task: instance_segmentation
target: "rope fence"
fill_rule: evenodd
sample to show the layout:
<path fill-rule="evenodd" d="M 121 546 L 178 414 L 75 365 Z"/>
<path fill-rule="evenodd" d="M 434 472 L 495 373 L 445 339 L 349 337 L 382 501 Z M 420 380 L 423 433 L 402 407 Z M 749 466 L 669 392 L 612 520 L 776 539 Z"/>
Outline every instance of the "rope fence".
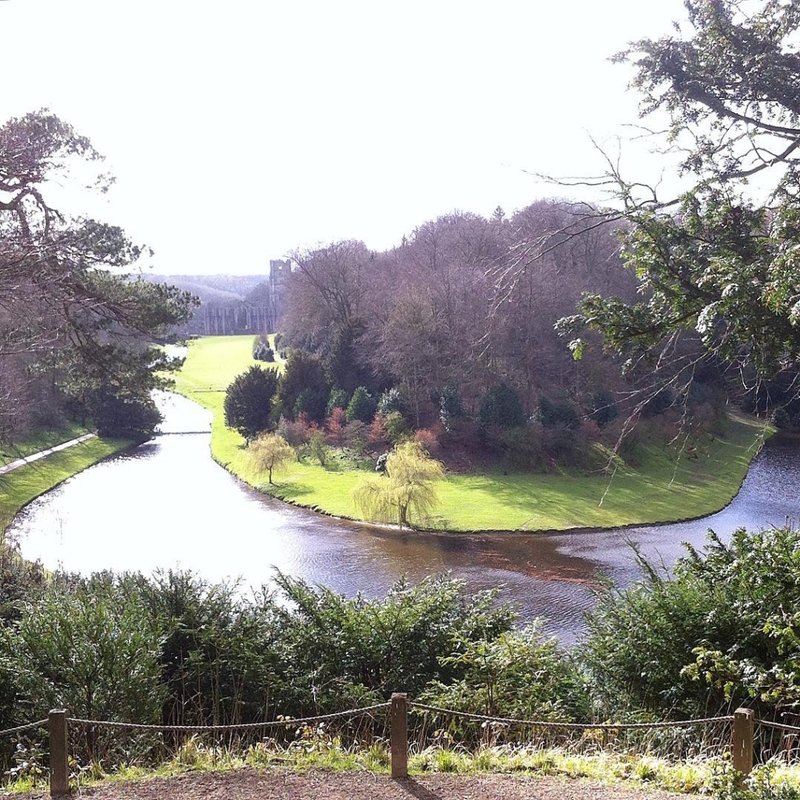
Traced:
<path fill-rule="evenodd" d="M 44 719 L 38 721 L 7 729 L 0 731 L 0 737 L 4 737 L 13 734 L 25 732 L 29 730 L 34 730 L 48 727 L 48 719 Z"/>
<path fill-rule="evenodd" d="M 548 720 L 521 719 L 470 713 L 409 701 L 406 694 L 394 693 L 391 701 L 329 714 L 228 725 L 152 725 L 117 721 L 68 718 L 66 710 L 52 710 L 48 718 L 0 731 L 0 738 L 38 729 L 46 730 L 49 737 L 50 795 L 56 798 L 69 793 L 68 748 L 68 726 L 89 726 L 163 733 L 229 733 L 316 725 L 389 711 L 391 777 L 396 778 L 408 777 L 408 717 L 410 711 L 423 715 L 447 716 L 488 725 L 531 727 L 546 730 L 623 732 L 628 731 L 658 731 L 719 724 L 731 725 L 729 744 L 734 769 L 747 776 L 752 770 L 757 726 L 760 733 L 774 731 L 781 734 L 781 742 L 788 753 L 788 741 L 794 751 L 800 742 L 800 727 L 756 718 L 753 710 L 740 708 L 733 715 L 683 720 L 645 723 L 641 722 L 567 723 Z"/>
<path fill-rule="evenodd" d="M 645 723 L 569 723 L 553 721 L 532 720 L 489 716 L 440 708 L 411 701 L 407 705 L 413 709 L 472 720 L 490 724 L 515 725 L 545 729 L 584 730 L 598 730 L 615 731 L 625 729 L 631 730 L 658 729 L 685 727 L 716 723 L 733 722 L 734 715 L 689 720 Z"/>
<path fill-rule="evenodd" d="M 323 723 L 340 719 L 345 719 L 368 714 L 389 708 L 391 704 L 387 702 L 356 709 L 352 709 L 341 712 L 302 718 L 288 718 L 252 723 L 245 723 L 225 725 L 151 725 L 123 722 L 74 718 L 69 718 L 69 722 L 77 725 L 120 728 L 120 729 L 147 730 L 157 732 L 231 732 L 271 728 L 294 727 Z"/>

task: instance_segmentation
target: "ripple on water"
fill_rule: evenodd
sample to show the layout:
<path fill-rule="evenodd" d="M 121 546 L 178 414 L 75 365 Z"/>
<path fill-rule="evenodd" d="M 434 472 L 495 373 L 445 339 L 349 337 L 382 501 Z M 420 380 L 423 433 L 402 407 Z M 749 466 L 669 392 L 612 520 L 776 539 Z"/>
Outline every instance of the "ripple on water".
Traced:
<path fill-rule="evenodd" d="M 401 575 L 416 583 L 428 575 L 449 572 L 475 590 L 505 586 L 503 597 L 517 607 L 524 621 L 543 616 L 545 630 L 572 644 L 584 629 L 583 616 L 595 600 L 590 585 L 603 573 L 623 587 L 638 578 L 630 542 L 635 542 L 647 557 L 670 567 L 683 552 L 684 540 L 701 547 L 709 526 L 726 538 L 739 526 L 756 527 L 800 519 L 800 465 L 795 445 L 768 446 L 755 460 L 738 497 L 726 510 L 696 522 L 576 534 L 430 535 L 379 529 L 340 521 L 294 508 L 259 494 L 232 477 L 209 457 L 209 435 L 180 435 L 178 431 L 197 431 L 211 419 L 205 410 L 178 395 L 160 397 L 166 420 L 163 430 L 169 433 L 92 467 L 34 501 L 17 516 L 10 530 L 26 557 L 41 560 L 45 566 L 87 573 L 105 569 L 150 572 L 159 569 L 191 569 L 210 580 L 239 580 L 244 588 L 270 584 L 275 569 L 348 595 L 382 596 Z"/>

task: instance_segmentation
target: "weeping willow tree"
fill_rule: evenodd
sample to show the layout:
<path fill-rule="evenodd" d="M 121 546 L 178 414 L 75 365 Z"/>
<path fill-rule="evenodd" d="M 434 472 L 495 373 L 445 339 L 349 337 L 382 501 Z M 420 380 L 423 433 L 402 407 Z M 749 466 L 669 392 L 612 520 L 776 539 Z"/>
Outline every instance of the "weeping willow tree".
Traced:
<path fill-rule="evenodd" d="M 419 443 L 411 441 L 399 445 L 387 456 L 385 476 L 365 480 L 353 490 L 353 500 L 360 513 L 367 519 L 375 521 L 398 522 L 401 527 L 413 527 L 409 521 L 409 512 L 413 510 L 417 518 L 421 520 L 429 514 L 438 503 L 436 484 L 444 475 L 442 464 L 429 456 Z"/>
<path fill-rule="evenodd" d="M 295 451 L 280 435 L 269 433 L 263 433 L 250 442 L 247 448 L 248 457 L 251 465 L 259 472 L 267 472 L 269 485 L 274 485 L 273 476 L 274 471 L 295 458 Z"/>

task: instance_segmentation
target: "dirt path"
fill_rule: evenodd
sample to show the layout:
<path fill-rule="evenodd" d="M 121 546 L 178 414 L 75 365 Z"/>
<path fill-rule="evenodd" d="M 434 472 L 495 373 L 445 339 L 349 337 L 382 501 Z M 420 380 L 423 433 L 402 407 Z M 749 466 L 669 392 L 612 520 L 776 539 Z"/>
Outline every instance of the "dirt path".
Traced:
<path fill-rule="evenodd" d="M 13 461 L 0 467 L 0 475 L 2 475 L 46 457 L 52 454 L 84 442 L 92 438 L 96 437 L 96 433 L 88 433 L 50 448 Z"/>
<path fill-rule="evenodd" d="M 396 781 L 385 776 L 364 772 L 344 772 L 310 771 L 302 774 L 284 770 L 256 771 L 249 768 L 222 773 L 201 773 L 133 782 L 121 782 L 80 789 L 72 797 L 85 797 L 94 800 L 241 800 L 263 800 L 268 797 L 277 800 L 684 800 L 691 796 L 673 794 L 648 788 L 604 784 L 568 778 L 496 775 L 464 776 L 433 774 Z M 13 795 L 14 800 L 43 800 L 50 797 L 46 792 Z"/>

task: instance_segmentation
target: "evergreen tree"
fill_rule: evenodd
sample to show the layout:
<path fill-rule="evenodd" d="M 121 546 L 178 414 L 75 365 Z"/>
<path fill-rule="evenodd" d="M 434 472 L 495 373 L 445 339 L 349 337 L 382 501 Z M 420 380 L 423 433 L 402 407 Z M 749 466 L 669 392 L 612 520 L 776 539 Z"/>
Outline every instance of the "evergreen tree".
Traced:
<path fill-rule="evenodd" d="M 224 404 L 225 423 L 227 427 L 235 429 L 248 441 L 270 427 L 272 401 L 278 387 L 278 379 L 274 370 L 253 365 L 244 373 L 236 377 L 227 389 Z"/>

